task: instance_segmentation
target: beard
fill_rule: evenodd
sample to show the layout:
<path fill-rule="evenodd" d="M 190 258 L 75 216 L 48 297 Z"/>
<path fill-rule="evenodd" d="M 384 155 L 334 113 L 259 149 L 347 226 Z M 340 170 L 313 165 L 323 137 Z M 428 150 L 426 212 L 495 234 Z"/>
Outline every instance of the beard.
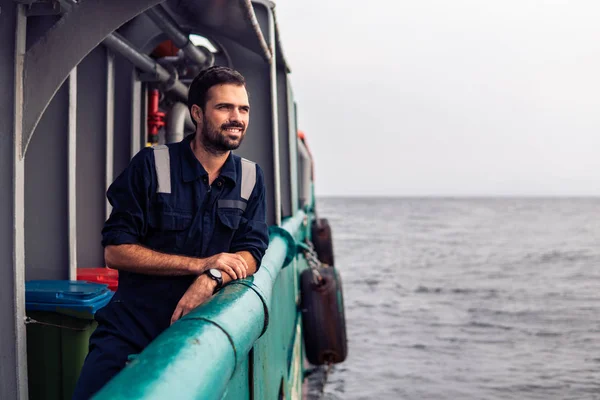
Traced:
<path fill-rule="evenodd" d="M 219 127 L 217 127 L 207 121 L 206 122 L 201 129 L 201 142 L 206 150 L 214 154 L 221 154 L 239 148 L 245 136 L 245 126 L 238 122 L 232 122 L 224 124 Z M 226 130 L 229 128 L 240 128 L 242 131 L 240 136 L 235 139 L 230 137 Z"/>

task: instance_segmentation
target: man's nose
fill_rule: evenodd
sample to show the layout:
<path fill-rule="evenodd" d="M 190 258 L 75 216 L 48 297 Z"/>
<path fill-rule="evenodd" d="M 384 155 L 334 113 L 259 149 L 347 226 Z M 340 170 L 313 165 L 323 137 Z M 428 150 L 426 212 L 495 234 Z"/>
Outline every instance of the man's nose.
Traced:
<path fill-rule="evenodd" d="M 233 121 L 239 121 L 240 119 L 240 112 L 237 108 L 233 108 L 230 113 L 230 120 Z"/>

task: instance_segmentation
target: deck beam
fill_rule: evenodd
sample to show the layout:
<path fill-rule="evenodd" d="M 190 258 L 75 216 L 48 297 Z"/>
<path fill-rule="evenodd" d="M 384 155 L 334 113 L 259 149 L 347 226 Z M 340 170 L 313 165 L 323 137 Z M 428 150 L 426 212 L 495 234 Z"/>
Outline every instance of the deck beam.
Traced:
<path fill-rule="evenodd" d="M 86 0 L 75 5 L 30 48 L 25 55 L 23 119 L 22 156 L 24 157 L 33 134 L 43 114 L 53 97 L 72 71 L 83 59 L 89 53 L 109 35 L 125 23 L 141 13 L 161 2 L 160 0 Z M 73 34 L 73 33 L 86 31 L 85 35 Z"/>

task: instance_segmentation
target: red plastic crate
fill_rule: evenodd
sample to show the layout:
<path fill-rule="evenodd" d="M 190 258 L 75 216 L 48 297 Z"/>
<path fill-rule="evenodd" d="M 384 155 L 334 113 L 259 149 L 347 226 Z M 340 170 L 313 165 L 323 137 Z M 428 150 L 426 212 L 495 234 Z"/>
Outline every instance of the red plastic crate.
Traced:
<path fill-rule="evenodd" d="M 77 280 L 81 281 L 85 281 L 97 283 L 107 284 L 109 289 L 113 291 L 116 291 L 118 287 L 118 271 L 114 269 L 106 268 L 77 268 Z"/>

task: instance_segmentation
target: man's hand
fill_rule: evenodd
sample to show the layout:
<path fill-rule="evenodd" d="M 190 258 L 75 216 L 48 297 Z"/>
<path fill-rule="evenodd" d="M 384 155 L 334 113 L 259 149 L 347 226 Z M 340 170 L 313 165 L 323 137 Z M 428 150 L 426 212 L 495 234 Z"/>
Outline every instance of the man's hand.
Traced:
<path fill-rule="evenodd" d="M 187 314 L 200 305 L 207 301 L 212 296 L 217 283 L 205 274 L 198 276 L 179 301 L 171 318 L 171 324 Z"/>
<path fill-rule="evenodd" d="M 203 273 L 212 268 L 217 269 L 229 275 L 233 279 L 239 279 L 246 278 L 248 274 L 248 265 L 245 259 L 240 254 L 224 253 L 220 253 L 213 256 L 203 259 L 202 267 L 200 272 Z"/>

